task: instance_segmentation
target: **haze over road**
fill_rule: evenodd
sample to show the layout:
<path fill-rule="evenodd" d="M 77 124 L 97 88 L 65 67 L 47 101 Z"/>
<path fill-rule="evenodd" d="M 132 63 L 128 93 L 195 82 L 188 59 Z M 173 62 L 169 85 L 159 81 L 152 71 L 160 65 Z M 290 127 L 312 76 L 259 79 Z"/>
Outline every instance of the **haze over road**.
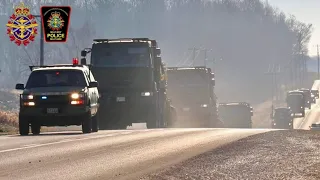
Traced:
<path fill-rule="evenodd" d="M 271 130 L 253 129 L 159 129 L 155 130 L 142 130 L 102 131 L 98 133 L 88 134 L 80 134 L 73 132 L 67 132 L 24 137 L 20 136 L 0 136 L 0 157 L 1 161 L 0 166 L 0 179 L 8 179 L 30 180 L 39 179 L 43 180 L 50 179 L 66 179 L 70 180 L 77 179 L 97 179 L 101 178 L 105 179 L 126 178 L 130 179 L 143 173 L 175 163 L 220 146 L 246 137 L 252 135 L 269 131 Z"/>

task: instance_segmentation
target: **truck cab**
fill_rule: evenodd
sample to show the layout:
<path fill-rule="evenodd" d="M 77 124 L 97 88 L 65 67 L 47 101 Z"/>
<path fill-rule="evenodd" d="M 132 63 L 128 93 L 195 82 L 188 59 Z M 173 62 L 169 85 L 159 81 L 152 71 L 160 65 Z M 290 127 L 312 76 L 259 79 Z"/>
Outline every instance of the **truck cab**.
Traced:
<path fill-rule="evenodd" d="M 253 109 L 248 102 L 230 102 L 228 103 L 220 103 L 218 108 L 218 112 L 221 119 L 227 128 L 252 128 L 252 123 Z"/>
<path fill-rule="evenodd" d="M 300 117 L 305 117 L 305 105 L 306 107 L 305 93 L 303 91 L 299 91 L 295 90 L 296 91 L 291 91 L 287 92 L 286 103 L 287 101 L 287 107 L 292 110 L 291 111 L 293 115 L 293 117 L 297 117 L 298 115 L 296 114 L 301 114 Z"/>
<path fill-rule="evenodd" d="M 280 108 L 276 108 L 274 111 L 274 113 L 272 119 L 272 128 L 281 129 L 293 129 L 293 118 L 292 114 L 291 109 L 290 109 L 286 107 L 282 107 Z"/>
<path fill-rule="evenodd" d="M 217 111 L 216 97 L 214 93 L 214 87 L 215 83 L 213 75 L 211 69 L 203 66 L 199 67 L 169 67 L 167 71 L 168 75 L 168 95 L 172 100 L 172 104 L 176 107 L 178 119 L 180 126 L 185 127 L 217 127 L 219 121 Z"/>
<path fill-rule="evenodd" d="M 124 129 L 133 123 L 147 122 L 147 128 L 156 128 L 165 127 L 167 123 L 165 118 L 166 86 L 165 82 L 161 80 L 164 71 L 162 67 L 161 51 L 156 41 L 145 38 L 121 38 L 119 39 L 95 39 L 91 48 L 84 49 L 81 53 L 82 58 L 81 63 L 87 64 L 86 55 L 91 52 L 90 65 L 93 73 L 99 83 L 99 91 L 101 94 L 101 110 L 99 114 L 101 114 L 100 127 L 104 129 Z"/>

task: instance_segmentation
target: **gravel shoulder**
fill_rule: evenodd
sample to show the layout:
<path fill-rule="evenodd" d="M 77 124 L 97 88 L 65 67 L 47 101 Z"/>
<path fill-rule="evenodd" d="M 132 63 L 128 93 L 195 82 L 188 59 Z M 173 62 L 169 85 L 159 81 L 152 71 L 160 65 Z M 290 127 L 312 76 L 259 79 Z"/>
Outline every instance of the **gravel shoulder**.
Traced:
<path fill-rule="evenodd" d="M 313 180 L 320 179 L 320 132 L 300 130 L 294 130 L 290 131 L 282 130 L 280 131 L 273 131 L 248 137 L 221 147 L 200 155 L 188 160 L 141 178 L 139 180 L 190 180 L 215 179 L 224 180 L 247 179 L 258 179 L 263 180 L 278 179 Z"/>

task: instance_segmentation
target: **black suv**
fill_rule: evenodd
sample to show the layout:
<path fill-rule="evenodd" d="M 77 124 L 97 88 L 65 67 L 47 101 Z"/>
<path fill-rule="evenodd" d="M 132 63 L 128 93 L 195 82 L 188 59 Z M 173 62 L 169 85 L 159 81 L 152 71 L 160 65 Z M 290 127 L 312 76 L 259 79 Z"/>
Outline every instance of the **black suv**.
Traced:
<path fill-rule="evenodd" d="M 59 126 L 82 125 L 82 129 L 83 133 L 98 132 L 98 123 L 96 114 L 98 110 L 99 104 L 98 82 L 94 78 L 89 68 L 83 65 L 77 65 L 77 60 L 74 64 L 66 65 L 41 66 L 41 67 L 30 66 L 31 73 L 25 87 L 24 84 L 16 84 L 16 90 L 23 90 L 22 94 L 20 94 L 19 129 L 21 135 L 29 135 L 29 126 L 31 125 L 32 134 L 40 134 L 41 126 Z"/>

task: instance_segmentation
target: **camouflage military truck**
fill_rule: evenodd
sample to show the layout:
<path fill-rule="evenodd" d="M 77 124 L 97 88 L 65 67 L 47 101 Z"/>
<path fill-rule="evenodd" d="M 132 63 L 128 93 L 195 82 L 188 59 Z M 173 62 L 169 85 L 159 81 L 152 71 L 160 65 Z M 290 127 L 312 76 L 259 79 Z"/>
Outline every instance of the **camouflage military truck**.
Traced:
<path fill-rule="evenodd" d="M 147 38 L 123 38 L 119 39 L 95 39 L 91 48 L 84 49 L 81 53 L 82 58 L 81 61 L 82 64 L 87 64 L 86 55 L 91 52 L 91 60 L 90 65 L 93 73 L 99 83 L 99 91 L 101 94 L 99 117 L 99 129 L 123 129 L 134 123 L 146 122 L 148 128 L 162 128 L 167 126 L 169 120 L 165 117 L 171 117 L 169 111 L 175 108 L 170 108 L 170 102 L 166 95 L 166 91 L 165 68 L 161 58 L 161 51 L 157 44 L 156 40 L 151 40 Z"/>
<path fill-rule="evenodd" d="M 218 108 L 219 116 L 223 122 L 226 128 L 252 128 L 252 123 L 253 109 L 250 105 L 249 103 L 243 102 L 233 102 L 229 103 L 220 103 Z"/>
<path fill-rule="evenodd" d="M 192 67 L 188 68 L 180 67 L 171 67 L 167 69 L 168 77 L 168 96 L 172 99 L 172 103 L 176 109 L 179 127 L 222 127 L 222 125 L 218 118 L 217 111 L 216 97 L 214 91 L 215 82 L 214 75 L 211 71 L 211 69 L 203 66 L 199 67 Z"/>

